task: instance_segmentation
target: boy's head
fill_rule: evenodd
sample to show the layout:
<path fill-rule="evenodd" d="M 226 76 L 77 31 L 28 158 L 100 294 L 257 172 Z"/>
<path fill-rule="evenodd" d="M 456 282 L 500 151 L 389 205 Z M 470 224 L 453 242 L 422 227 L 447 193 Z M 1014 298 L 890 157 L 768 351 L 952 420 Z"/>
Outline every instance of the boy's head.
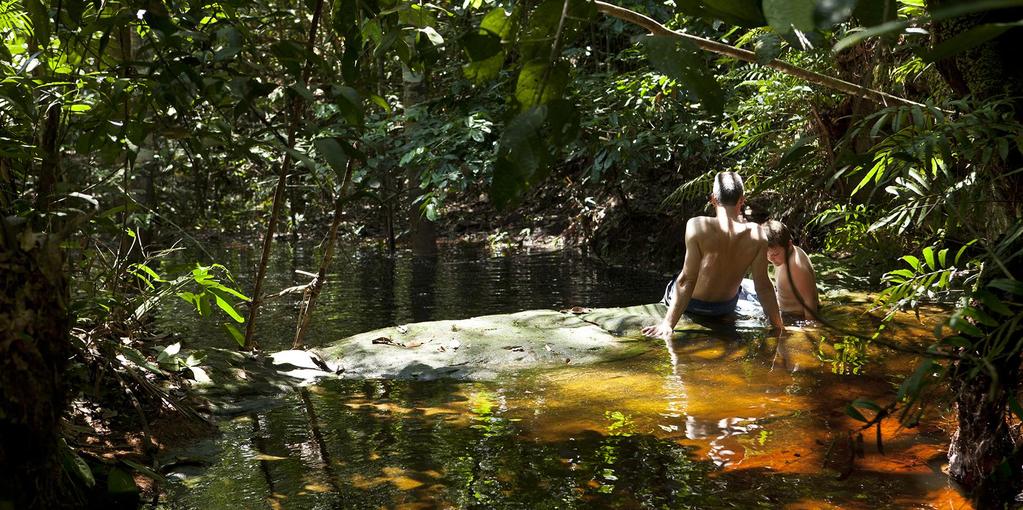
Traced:
<path fill-rule="evenodd" d="M 742 179 L 736 172 L 720 172 L 715 176 L 713 186 L 711 197 L 711 201 L 715 206 L 732 207 L 741 207 L 744 199 L 744 188 Z"/>
<path fill-rule="evenodd" d="M 787 226 L 781 222 L 776 220 L 770 220 L 764 224 L 767 235 L 767 258 L 773 265 L 778 266 L 783 265 L 792 246 L 791 233 Z"/>

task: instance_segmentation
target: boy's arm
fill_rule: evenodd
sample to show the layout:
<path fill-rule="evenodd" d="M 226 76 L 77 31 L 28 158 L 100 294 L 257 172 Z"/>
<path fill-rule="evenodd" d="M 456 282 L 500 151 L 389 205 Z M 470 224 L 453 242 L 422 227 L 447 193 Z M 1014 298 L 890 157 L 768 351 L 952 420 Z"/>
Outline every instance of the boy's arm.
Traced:
<path fill-rule="evenodd" d="M 666 315 L 659 325 L 645 327 L 642 331 L 644 335 L 666 339 L 670 339 L 675 327 L 688 305 L 696 285 L 702 261 L 702 255 L 697 240 L 698 223 L 695 218 L 688 220 L 685 236 L 685 242 L 686 250 L 683 268 L 672 289 L 672 300 Z"/>
<path fill-rule="evenodd" d="M 774 286 L 771 281 L 767 271 L 766 242 L 761 247 L 753 262 L 751 267 L 752 273 L 752 277 L 758 298 L 773 326 L 778 329 L 784 329 L 784 324 L 781 316 L 776 293 Z"/>
<path fill-rule="evenodd" d="M 815 274 L 812 264 L 803 250 L 799 249 L 799 255 L 794 273 L 790 278 L 794 285 L 799 298 L 803 304 L 804 312 L 804 318 L 809 319 L 815 319 L 816 317 L 819 304 Z"/>

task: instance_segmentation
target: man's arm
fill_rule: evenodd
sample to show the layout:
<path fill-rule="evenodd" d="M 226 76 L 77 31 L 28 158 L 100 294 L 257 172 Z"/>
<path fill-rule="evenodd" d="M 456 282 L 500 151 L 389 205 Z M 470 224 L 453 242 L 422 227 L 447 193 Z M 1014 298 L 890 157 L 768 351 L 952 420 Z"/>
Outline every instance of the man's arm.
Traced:
<path fill-rule="evenodd" d="M 687 223 L 685 237 L 685 243 L 686 249 L 683 268 L 672 289 L 672 300 L 666 315 L 660 324 L 656 326 L 649 326 L 643 329 L 643 333 L 648 336 L 670 339 L 674 329 L 688 305 L 696 285 L 702 261 L 702 255 L 697 240 L 698 222 L 696 218 L 691 218 Z"/>
<path fill-rule="evenodd" d="M 775 289 L 768 274 L 766 251 L 766 243 L 759 249 L 751 267 L 752 273 L 752 277 L 758 298 L 772 324 L 775 328 L 782 329 L 785 327 L 781 317 Z"/>

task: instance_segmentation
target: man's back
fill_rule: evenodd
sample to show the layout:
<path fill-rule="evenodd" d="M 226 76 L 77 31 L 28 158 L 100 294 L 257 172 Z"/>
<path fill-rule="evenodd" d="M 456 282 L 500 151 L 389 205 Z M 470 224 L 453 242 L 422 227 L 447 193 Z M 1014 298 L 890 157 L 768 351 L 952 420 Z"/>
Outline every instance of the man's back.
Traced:
<path fill-rule="evenodd" d="M 734 221 L 728 218 L 703 216 L 690 219 L 686 229 L 695 229 L 695 241 L 701 253 L 699 272 L 700 276 L 693 292 L 693 298 L 705 301 L 721 302 L 730 300 L 736 296 L 741 282 L 758 255 L 762 255 L 766 240 L 757 224 Z"/>

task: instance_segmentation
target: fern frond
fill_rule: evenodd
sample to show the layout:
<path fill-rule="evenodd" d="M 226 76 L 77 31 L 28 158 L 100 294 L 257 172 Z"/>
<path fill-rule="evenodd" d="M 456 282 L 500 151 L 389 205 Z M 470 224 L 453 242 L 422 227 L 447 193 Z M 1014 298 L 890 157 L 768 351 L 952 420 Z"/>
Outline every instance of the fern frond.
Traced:
<path fill-rule="evenodd" d="M 678 205 L 683 202 L 700 198 L 705 198 L 710 195 L 713 185 L 713 178 L 717 171 L 712 169 L 684 183 L 680 186 L 661 202 L 660 207 L 664 209 Z"/>
<path fill-rule="evenodd" d="M 22 31 L 27 30 L 31 27 L 31 21 L 27 11 L 21 4 L 21 0 L 0 0 L 0 32 L 6 32 L 10 30 L 18 30 Z"/>

